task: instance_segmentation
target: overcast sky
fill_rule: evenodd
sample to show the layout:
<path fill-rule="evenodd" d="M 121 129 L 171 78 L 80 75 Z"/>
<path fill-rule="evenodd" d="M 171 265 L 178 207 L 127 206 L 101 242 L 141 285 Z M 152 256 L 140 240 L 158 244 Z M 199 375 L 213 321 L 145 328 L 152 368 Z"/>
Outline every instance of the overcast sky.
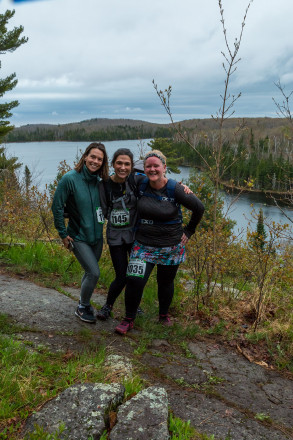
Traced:
<path fill-rule="evenodd" d="M 224 92 L 225 73 L 222 66 L 224 59 L 220 51 L 227 53 L 222 28 L 218 0 L 44 0 L 15 3 L 11 0 L 0 0 L 0 10 L 15 9 L 16 13 L 8 28 L 23 24 L 25 36 L 29 37 L 29 42 L 15 51 L 1 56 L 2 67 L 0 77 L 16 72 L 19 84 L 13 91 L 4 95 L 5 102 L 16 98 L 20 103 L 10 121 L 17 126 L 32 123 L 59 123 L 74 122 L 94 118 L 128 118 L 156 122 L 170 122 L 152 85 L 153 78 L 161 90 L 171 85 L 173 90 L 171 101 L 175 121 L 196 118 L 206 118 L 216 113 L 221 103 L 220 95 Z M 288 93 L 293 89 L 293 33 L 292 28 L 293 0 L 254 0 L 248 12 L 239 54 L 240 60 L 232 77 L 230 89 L 231 94 L 243 93 L 235 105 L 235 117 L 277 116 L 272 97 L 280 101 L 281 97 L 274 83 L 280 79 Z M 228 40 L 232 48 L 235 38 L 239 36 L 244 15 L 249 0 L 223 0 L 224 14 Z"/>

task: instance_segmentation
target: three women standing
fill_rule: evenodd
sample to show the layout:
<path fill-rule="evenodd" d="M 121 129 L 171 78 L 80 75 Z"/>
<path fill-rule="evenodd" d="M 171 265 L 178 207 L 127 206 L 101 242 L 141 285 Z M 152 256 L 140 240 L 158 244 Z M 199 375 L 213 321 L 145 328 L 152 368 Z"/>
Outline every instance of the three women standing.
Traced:
<path fill-rule="evenodd" d="M 82 321 L 95 322 L 96 318 L 89 303 L 100 274 L 98 262 L 101 255 L 103 242 L 102 231 L 104 216 L 108 219 L 107 230 L 107 239 L 116 276 L 110 287 L 106 303 L 98 313 L 97 318 L 108 319 L 114 303 L 126 284 L 125 298 L 126 318 L 114 329 L 122 335 L 132 328 L 142 296 L 144 287 L 155 265 L 157 265 L 157 274 L 159 309 L 159 321 L 167 325 L 171 324 L 168 312 L 174 293 L 174 280 L 180 263 L 185 260 L 185 245 L 193 233 L 203 214 L 204 208 L 201 202 L 193 193 L 187 195 L 183 186 L 171 179 L 166 179 L 166 158 L 160 151 L 154 150 L 149 152 L 144 159 L 144 168 L 146 176 L 141 175 L 135 176 L 131 173 L 133 166 L 133 156 L 130 150 L 122 148 L 116 151 L 111 161 L 115 172 L 109 179 L 107 154 L 104 145 L 99 143 L 92 143 L 87 148 L 75 169 L 65 174 L 60 181 L 55 194 L 52 207 L 55 225 L 66 248 L 73 246 L 73 251 L 85 272 L 82 280 L 79 304 L 75 313 Z M 193 212 L 189 223 L 182 228 L 181 204 Z M 63 215 L 65 203 L 69 214 L 69 225 L 65 227 Z"/>

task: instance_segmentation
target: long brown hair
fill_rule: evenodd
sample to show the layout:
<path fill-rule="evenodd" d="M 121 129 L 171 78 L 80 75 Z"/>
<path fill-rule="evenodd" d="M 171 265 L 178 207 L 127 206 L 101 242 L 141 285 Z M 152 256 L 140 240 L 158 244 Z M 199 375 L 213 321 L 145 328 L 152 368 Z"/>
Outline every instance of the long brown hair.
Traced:
<path fill-rule="evenodd" d="M 97 142 L 93 142 L 87 147 L 82 156 L 77 164 L 74 169 L 78 172 L 80 173 L 83 168 L 85 161 L 85 159 L 89 154 L 92 149 L 96 148 L 103 152 L 104 157 L 103 158 L 103 162 L 101 168 L 97 171 L 97 175 L 98 175 L 104 180 L 108 179 L 109 176 L 108 159 L 107 153 L 104 144 Z"/>

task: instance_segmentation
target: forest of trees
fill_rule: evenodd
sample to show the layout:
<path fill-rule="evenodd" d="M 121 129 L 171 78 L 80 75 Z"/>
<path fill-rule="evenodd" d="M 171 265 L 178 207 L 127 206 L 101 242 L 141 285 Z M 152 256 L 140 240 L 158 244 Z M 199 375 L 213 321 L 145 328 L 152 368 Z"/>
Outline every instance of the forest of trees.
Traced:
<path fill-rule="evenodd" d="M 217 132 L 208 130 L 197 133 L 189 127 L 185 131 L 195 148 L 191 148 L 186 142 L 179 141 L 171 127 L 155 124 L 118 124 L 98 127 L 90 124 L 86 125 L 82 123 L 56 126 L 43 125 L 21 127 L 10 132 L 6 137 L 7 142 L 73 141 L 89 141 L 93 139 L 103 141 L 142 139 L 152 138 L 159 141 L 158 148 L 164 150 L 164 138 L 168 143 L 169 149 L 164 153 L 170 158 L 170 150 L 174 159 L 178 158 L 177 164 L 192 166 L 208 171 L 215 166 L 215 156 L 217 137 Z M 249 181 L 251 189 L 259 191 L 287 192 L 293 189 L 293 142 L 290 136 L 283 131 L 277 135 L 261 137 L 258 132 L 251 128 L 236 139 L 227 138 L 223 146 L 220 175 L 222 184 L 232 187 L 245 187 Z"/>
<path fill-rule="evenodd" d="M 221 182 L 230 186 L 241 187 L 246 187 L 249 181 L 254 190 L 283 192 L 292 191 L 293 185 L 293 147 L 291 138 L 281 137 L 271 139 L 267 136 L 256 141 L 252 129 L 247 137 L 241 136 L 237 142 L 231 142 L 227 141 L 224 145 L 221 163 Z M 184 157 L 180 164 L 191 165 L 203 170 L 207 170 L 206 161 L 211 169 L 215 165 L 212 140 L 207 138 L 201 138 L 195 146 L 195 149 L 191 149 L 185 142 L 173 142 L 172 145 L 177 157 Z"/>
<path fill-rule="evenodd" d="M 171 129 L 166 127 L 141 125 L 134 126 L 126 125 L 119 125 L 115 126 L 110 126 L 103 128 L 99 128 L 87 129 L 81 126 L 80 127 L 76 126 L 66 128 L 55 126 L 50 127 L 48 126 L 37 126 L 33 129 L 17 129 L 12 132 L 10 132 L 6 138 L 6 142 L 30 142 L 53 141 L 88 141 L 93 140 L 106 141 L 121 140 L 144 139 L 156 137 L 169 137 L 171 134 Z"/>

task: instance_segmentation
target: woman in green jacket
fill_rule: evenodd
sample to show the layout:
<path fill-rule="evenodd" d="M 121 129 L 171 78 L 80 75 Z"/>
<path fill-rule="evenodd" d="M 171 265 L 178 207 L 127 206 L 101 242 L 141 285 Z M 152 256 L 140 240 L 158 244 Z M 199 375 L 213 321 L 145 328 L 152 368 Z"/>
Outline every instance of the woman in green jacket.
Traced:
<path fill-rule="evenodd" d="M 66 248 L 73 251 L 77 259 L 85 271 L 81 283 L 81 290 L 79 304 L 74 314 L 84 322 L 94 323 L 96 320 L 90 301 L 93 292 L 99 278 L 100 272 L 98 262 L 101 255 L 103 244 L 103 226 L 104 220 L 100 204 L 99 187 L 99 182 L 101 179 L 106 180 L 108 177 L 108 159 L 105 147 L 102 143 L 91 143 L 86 149 L 74 170 L 67 172 L 61 179 L 58 185 L 53 199 L 52 210 L 54 218 L 54 224 Z M 64 217 L 64 205 L 69 215 L 68 227 L 65 226 Z"/>

